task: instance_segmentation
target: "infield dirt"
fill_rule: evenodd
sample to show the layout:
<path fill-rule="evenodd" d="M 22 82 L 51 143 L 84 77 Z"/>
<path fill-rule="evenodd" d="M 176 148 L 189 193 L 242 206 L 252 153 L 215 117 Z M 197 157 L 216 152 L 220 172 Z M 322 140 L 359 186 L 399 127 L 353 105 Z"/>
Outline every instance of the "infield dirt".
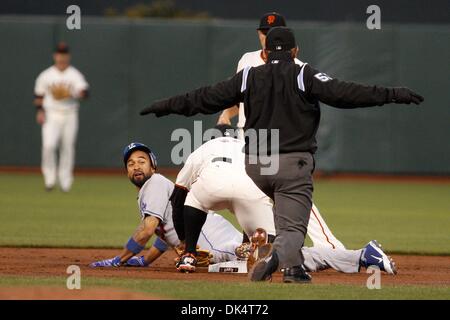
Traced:
<path fill-rule="evenodd" d="M 191 274 L 178 273 L 174 267 L 175 252 L 171 251 L 167 252 L 150 267 L 146 268 L 103 268 L 93 269 L 88 266 L 91 262 L 116 256 L 121 251 L 117 249 L 106 249 L 20 248 L 0 248 L 0 276 L 51 277 L 57 276 L 62 277 L 67 277 L 66 269 L 70 265 L 78 265 L 81 270 L 82 276 L 110 278 L 114 277 L 121 278 L 175 280 L 186 280 L 236 282 L 248 282 L 246 274 L 207 273 L 207 268 L 198 268 L 198 272 Z M 396 276 L 389 275 L 382 273 L 382 281 L 384 285 L 417 285 L 450 286 L 450 256 L 393 255 L 399 270 Z M 313 284 L 349 284 L 365 286 L 368 276 L 364 270 L 357 274 L 344 274 L 331 270 L 313 273 Z M 281 273 L 275 273 L 273 282 L 281 282 Z"/>

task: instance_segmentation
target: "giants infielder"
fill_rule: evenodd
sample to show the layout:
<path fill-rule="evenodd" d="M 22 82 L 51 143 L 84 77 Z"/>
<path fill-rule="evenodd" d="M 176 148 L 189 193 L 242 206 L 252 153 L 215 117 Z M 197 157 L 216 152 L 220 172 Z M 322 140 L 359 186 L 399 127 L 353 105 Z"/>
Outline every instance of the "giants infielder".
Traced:
<path fill-rule="evenodd" d="M 163 176 L 156 172 L 157 163 L 156 156 L 146 145 L 139 143 L 132 143 L 124 149 L 123 158 L 129 180 L 139 189 L 138 206 L 141 217 L 141 223 L 134 234 L 129 240 L 121 254 L 113 258 L 95 262 L 90 265 L 92 267 L 147 266 L 158 258 L 170 247 L 178 246 L 180 242 L 174 229 L 172 218 L 172 207 L 169 199 L 174 189 L 174 184 Z M 380 269 L 392 274 L 396 272 L 395 267 L 380 248 L 376 242 L 372 241 L 364 248 L 359 250 L 332 249 L 328 248 L 303 248 L 306 268 L 310 271 L 319 271 L 330 267 L 338 271 L 349 273 L 358 272 L 361 266 L 366 268 L 372 265 L 378 265 Z M 216 263 L 237 260 L 235 249 L 241 245 L 242 234 L 220 215 L 211 212 L 207 214 L 207 218 L 198 241 L 200 248 L 208 250 L 213 254 L 211 263 Z M 154 234 L 158 235 L 156 240 L 144 256 L 134 256 L 142 251 L 147 243 Z M 270 224 L 266 224 L 270 231 L 274 228 Z M 264 220 L 263 213 L 257 217 Z M 234 139 L 238 143 L 242 143 L 238 140 Z M 219 145 L 220 140 L 216 139 Z M 271 219 L 267 217 L 267 222 Z"/>
<path fill-rule="evenodd" d="M 267 33 L 271 28 L 281 26 L 287 26 L 283 16 L 275 12 L 265 14 L 261 17 L 259 26 L 257 30 L 258 36 L 262 49 L 255 51 L 245 53 L 238 62 L 237 73 L 247 67 L 256 67 L 265 64 L 267 59 L 264 55 L 264 51 L 262 50 L 264 48 Z M 319 247 L 340 248 L 345 249 L 344 245 L 335 237 L 325 222 L 315 204 L 313 203 L 310 216 L 307 232 L 315 247 Z M 239 136 L 242 140 L 244 135 L 243 130 L 246 120 L 244 110 L 244 104 L 240 102 L 239 106 L 234 106 L 222 112 L 218 120 L 218 124 L 231 124 L 231 119 L 237 115 L 239 115 L 237 126 L 239 130 Z M 294 60 L 296 64 L 301 66 L 305 63 L 296 58 Z"/>
<path fill-rule="evenodd" d="M 82 74 L 74 67 L 70 65 L 70 55 L 68 46 L 64 43 L 59 43 L 53 55 L 54 65 L 43 71 L 36 80 L 34 90 L 35 98 L 34 103 L 37 109 L 36 120 L 38 124 L 42 126 L 42 158 L 41 167 L 44 178 L 45 186 L 48 191 L 52 190 L 56 185 L 58 176 L 61 189 L 65 192 L 69 191 L 73 182 L 73 171 L 75 155 L 75 146 L 78 127 L 78 118 L 79 100 L 88 97 L 88 84 Z M 60 151 L 59 167 L 56 163 L 56 152 L 59 146 Z"/>

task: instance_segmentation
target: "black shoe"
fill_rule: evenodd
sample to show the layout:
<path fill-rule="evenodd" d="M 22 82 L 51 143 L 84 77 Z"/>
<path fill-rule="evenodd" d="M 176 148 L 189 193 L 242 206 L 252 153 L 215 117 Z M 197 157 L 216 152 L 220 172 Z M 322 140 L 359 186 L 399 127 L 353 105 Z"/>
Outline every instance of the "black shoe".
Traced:
<path fill-rule="evenodd" d="M 50 192 L 54 190 L 54 186 L 46 186 L 45 189 L 46 192 Z"/>
<path fill-rule="evenodd" d="M 289 268 L 285 268 L 283 272 L 283 282 L 288 283 L 310 283 L 312 279 L 312 277 L 305 271 L 304 267 L 300 265 L 301 266 L 296 266 Z"/>
<path fill-rule="evenodd" d="M 249 272 L 248 276 L 251 281 L 262 281 L 271 280 L 271 275 L 278 269 L 279 261 L 276 251 L 273 248 L 271 244 L 266 244 L 258 248 L 259 256 L 264 258 L 257 260 Z"/>

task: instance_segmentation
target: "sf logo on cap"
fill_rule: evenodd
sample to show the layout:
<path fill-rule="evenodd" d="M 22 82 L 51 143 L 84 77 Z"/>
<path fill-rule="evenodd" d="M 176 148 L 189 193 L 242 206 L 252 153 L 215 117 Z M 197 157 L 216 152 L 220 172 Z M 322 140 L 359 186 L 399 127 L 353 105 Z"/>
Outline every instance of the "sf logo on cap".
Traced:
<path fill-rule="evenodd" d="M 273 15 L 269 15 L 267 18 L 268 25 L 269 24 L 273 24 L 275 21 L 276 17 Z"/>

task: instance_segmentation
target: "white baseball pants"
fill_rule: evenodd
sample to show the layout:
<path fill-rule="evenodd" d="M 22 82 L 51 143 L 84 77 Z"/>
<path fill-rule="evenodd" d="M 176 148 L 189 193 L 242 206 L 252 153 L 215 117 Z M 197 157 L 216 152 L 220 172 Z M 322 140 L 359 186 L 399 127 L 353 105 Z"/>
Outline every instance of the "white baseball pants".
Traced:
<path fill-rule="evenodd" d="M 229 209 L 234 213 L 240 225 L 249 236 L 259 227 L 263 228 L 270 234 L 275 234 L 275 231 L 272 208 L 272 202 L 254 183 L 245 173 L 243 174 L 230 164 L 225 162 L 215 162 L 213 166 L 209 166 L 203 170 L 197 181 L 192 185 L 192 189 L 188 194 L 185 204 L 196 208 L 203 211 Z M 321 215 L 317 207 L 313 204 L 307 231 L 308 235 L 313 242 L 313 246 L 318 248 L 345 249 L 345 247 L 333 234 L 328 227 Z M 228 168 L 228 170 L 222 170 L 222 166 Z"/>
<path fill-rule="evenodd" d="M 62 190 L 69 191 L 73 182 L 73 173 L 75 154 L 75 146 L 78 129 L 78 111 L 66 112 L 55 111 L 46 111 L 46 118 L 45 122 L 42 126 L 42 160 L 41 167 L 44 178 L 45 186 L 49 188 L 54 187 L 57 182 L 57 176 L 59 179 L 59 184 Z M 59 163 L 57 166 L 57 152 L 59 148 Z"/>
<path fill-rule="evenodd" d="M 313 202 L 307 232 L 307 234 L 313 242 L 313 247 L 318 247 L 336 249 L 345 249 L 345 246 L 336 238 L 328 227 L 321 215 L 318 209 Z"/>
<path fill-rule="evenodd" d="M 228 209 L 234 213 L 240 225 L 244 230 L 247 235 L 251 236 L 258 227 L 263 228 L 270 234 L 275 234 L 275 229 L 272 210 L 272 205 L 270 200 L 254 183 L 245 173 L 241 167 L 234 166 L 226 162 L 217 161 L 203 169 L 196 182 L 192 184 L 192 187 L 185 200 L 185 205 L 193 207 L 206 212 L 210 210 L 218 211 L 219 210 Z"/>

